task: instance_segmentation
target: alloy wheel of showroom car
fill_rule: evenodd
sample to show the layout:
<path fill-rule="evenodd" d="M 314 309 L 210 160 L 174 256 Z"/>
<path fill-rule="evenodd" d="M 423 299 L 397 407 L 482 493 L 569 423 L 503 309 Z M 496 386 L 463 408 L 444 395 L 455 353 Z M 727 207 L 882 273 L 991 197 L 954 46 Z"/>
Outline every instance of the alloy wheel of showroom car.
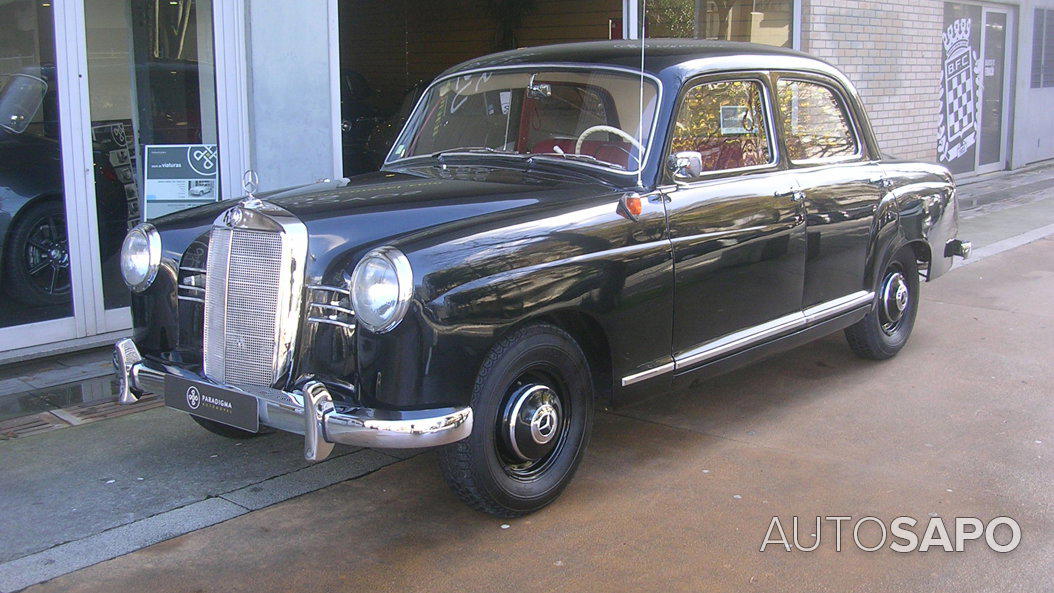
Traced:
<path fill-rule="evenodd" d="M 504 338 L 488 354 L 473 390 L 474 427 L 469 438 L 444 447 L 439 454 L 444 477 L 461 498 L 478 510 L 504 517 L 516 517 L 538 510 L 556 499 L 571 479 L 582 457 L 592 427 L 594 390 L 586 357 L 573 338 L 561 329 L 543 323 L 525 327 Z"/>
<path fill-rule="evenodd" d="M 895 356 L 906 343 L 912 330 L 918 308 L 919 290 L 919 277 L 915 255 L 911 247 L 905 247 L 898 252 L 887 265 L 877 287 L 874 307 L 865 318 L 844 330 L 852 351 L 863 358 L 882 360 Z"/>
<path fill-rule="evenodd" d="M 10 235 L 5 266 L 7 273 L 4 283 L 6 290 L 11 297 L 27 305 L 54 305 L 68 302 L 71 287 L 69 266 L 70 260 L 64 205 L 61 200 L 47 200 L 31 206 L 19 219 Z"/>

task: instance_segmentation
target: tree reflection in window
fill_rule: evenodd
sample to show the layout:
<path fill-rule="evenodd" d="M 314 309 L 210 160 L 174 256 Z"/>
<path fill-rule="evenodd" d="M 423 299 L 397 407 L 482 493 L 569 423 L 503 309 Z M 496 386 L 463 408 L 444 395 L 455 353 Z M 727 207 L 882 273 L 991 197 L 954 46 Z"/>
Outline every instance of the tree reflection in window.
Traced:
<path fill-rule="evenodd" d="M 700 153 L 704 172 L 728 170 L 771 163 L 772 153 L 763 106 L 763 97 L 760 83 L 752 80 L 735 80 L 699 84 L 686 92 L 678 112 L 672 143 L 672 152 L 691 151 Z"/>
<path fill-rule="evenodd" d="M 798 80 L 780 79 L 777 84 L 777 96 L 783 120 L 784 133 L 790 160 L 795 161 L 851 156 L 857 153 L 857 143 L 842 104 L 831 89 L 821 84 Z"/>

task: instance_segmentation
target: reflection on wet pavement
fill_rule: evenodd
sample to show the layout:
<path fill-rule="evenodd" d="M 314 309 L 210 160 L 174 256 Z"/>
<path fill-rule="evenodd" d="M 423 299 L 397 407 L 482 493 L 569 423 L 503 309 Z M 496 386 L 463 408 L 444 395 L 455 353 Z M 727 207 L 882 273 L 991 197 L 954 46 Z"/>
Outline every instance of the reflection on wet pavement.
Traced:
<path fill-rule="evenodd" d="M 112 376 L 104 376 L 82 381 L 46 388 L 4 395 L 0 395 L 0 422 L 20 417 L 83 404 L 101 403 L 115 400 L 117 396 L 116 381 Z"/>

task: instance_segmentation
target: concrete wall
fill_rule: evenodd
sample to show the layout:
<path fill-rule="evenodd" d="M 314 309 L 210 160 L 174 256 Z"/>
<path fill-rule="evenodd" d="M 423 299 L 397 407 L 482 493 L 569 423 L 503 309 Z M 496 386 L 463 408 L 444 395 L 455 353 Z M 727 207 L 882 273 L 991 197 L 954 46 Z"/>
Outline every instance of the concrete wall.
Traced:
<path fill-rule="evenodd" d="M 1012 137 L 1011 156 L 1011 166 L 1015 168 L 1039 161 L 1054 158 L 1054 87 L 1040 88 L 1030 88 L 1034 15 L 1034 8 L 1054 9 L 1054 0 L 1025 0 L 1019 5 L 1017 41 L 1017 80 L 1015 88 L 1015 107 L 1011 124 Z"/>
<path fill-rule="evenodd" d="M 245 0 L 248 34 L 247 44 L 250 152 L 252 168 L 259 174 L 261 190 L 272 189 L 311 182 L 324 177 L 335 177 L 335 129 L 338 124 L 335 118 L 331 61 L 331 42 L 336 48 L 337 38 L 329 39 L 336 27 L 329 27 L 335 6 L 327 0 L 302 0 L 295 2 L 280 2 L 273 0 Z"/>
<path fill-rule="evenodd" d="M 866 106 L 882 150 L 898 157 L 935 161 L 940 88 L 943 11 L 943 2 L 936 0 L 889 1 L 845 0 L 803 0 L 802 49 L 839 67 L 856 85 Z"/>

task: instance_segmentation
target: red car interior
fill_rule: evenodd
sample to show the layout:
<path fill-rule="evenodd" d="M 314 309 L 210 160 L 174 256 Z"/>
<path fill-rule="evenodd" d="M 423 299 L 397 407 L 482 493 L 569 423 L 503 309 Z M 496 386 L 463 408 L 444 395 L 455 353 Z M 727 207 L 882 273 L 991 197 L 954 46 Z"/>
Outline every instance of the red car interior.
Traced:
<path fill-rule="evenodd" d="M 581 154 L 590 155 L 602 161 L 618 165 L 628 170 L 637 168 L 635 159 L 630 159 L 630 155 L 635 149 L 629 142 L 620 141 L 585 140 L 582 145 Z M 574 153 L 577 140 L 571 139 L 555 139 L 551 138 L 539 142 L 534 145 L 530 152 L 535 154 L 557 152 L 554 148 L 558 146 L 564 153 Z M 630 160 L 634 161 L 631 167 Z"/>

